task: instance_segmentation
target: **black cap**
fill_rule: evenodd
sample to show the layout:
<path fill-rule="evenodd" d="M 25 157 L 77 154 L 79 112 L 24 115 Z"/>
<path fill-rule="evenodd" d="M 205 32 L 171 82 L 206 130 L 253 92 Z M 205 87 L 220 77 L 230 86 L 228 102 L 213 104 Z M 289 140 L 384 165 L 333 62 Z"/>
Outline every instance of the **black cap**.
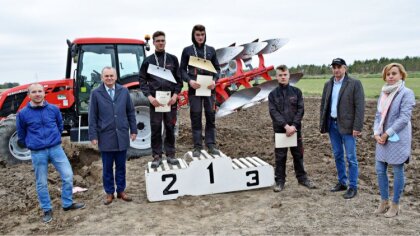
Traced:
<path fill-rule="evenodd" d="M 331 65 L 343 65 L 347 66 L 345 60 L 341 58 L 335 58 L 334 60 L 333 58 Z"/>

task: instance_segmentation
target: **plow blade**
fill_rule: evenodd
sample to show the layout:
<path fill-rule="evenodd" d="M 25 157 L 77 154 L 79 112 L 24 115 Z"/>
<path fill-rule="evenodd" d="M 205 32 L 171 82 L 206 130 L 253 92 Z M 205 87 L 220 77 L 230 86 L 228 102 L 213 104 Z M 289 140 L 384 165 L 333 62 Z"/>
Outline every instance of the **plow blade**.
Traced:
<path fill-rule="evenodd" d="M 226 101 L 222 103 L 218 110 L 216 114 L 216 118 L 219 118 L 230 114 L 234 112 L 246 104 L 250 103 L 251 100 L 260 92 L 261 88 L 257 87 L 253 87 L 251 88 L 243 89 L 236 92 L 229 97 Z"/>
<path fill-rule="evenodd" d="M 276 51 L 287 43 L 288 43 L 289 40 L 287 39 L 271 39 L 262 41 L 267 43 L 267 46 L 258 53 L 259 54 L 268 54 Z"/>
<path fill-rule="evenodd" d="M 236 47 L 229 47 L 221 48 L 216 50 L 216 54 L 218 61 L 220 65 L 228 64 L 231 60 L 234 60 L 243 50 L 244 52 L 244 48 L 243 46 L 240 46 Z"/>
<path fill-rule="evenodd" d="M 239 54 L 241 58 L 241 59 L 245 60 L 250 59 L 255 55 L 257 55 L 261 52 L 260 51 L 264 49 L 268 44 L 267 42 L 251 42 L 253 43 L 249 43 L 242 45 L 240 45 L 244 47 L 243 53 Z"/>
<path fill-rule="evenodd" d="M 256 87 L 260 88 L 260 92 L 247 104 L 245 104 L 242 108 L 246 109 L 260 103 L 261 102 L 267 98 L 270 92 L 276 88 L 279 84 L 277 80 L 273 80 L 262 83 Z"/>
<path fill-rule="evenodd" d="M 297 72 L 299 73 L 296 73 L 290 74 L 289 84 L 293 85 L 297 83 L 303 76 L 303 73 Z"/>

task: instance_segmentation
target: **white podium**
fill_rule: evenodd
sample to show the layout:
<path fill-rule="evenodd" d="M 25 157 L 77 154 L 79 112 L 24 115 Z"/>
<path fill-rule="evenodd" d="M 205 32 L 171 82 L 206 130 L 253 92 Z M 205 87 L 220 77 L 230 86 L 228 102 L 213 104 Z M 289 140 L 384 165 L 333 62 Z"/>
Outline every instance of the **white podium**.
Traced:
<path fill-rule="evenodd" d="M 203 149 L 199 158 L 192 157 L 192 152 L 185 153 L 184 158 L 178 158 L 180 165 L 170 165 L 164 160 L 162 165 L 157 168 L 151 168 L 151 162 L 149 162 L 145 171 L 146 187 L 147 197 L 150 202 L 174 199 L 180 196 L 191 195 L 195 196 L 200 195 L 228 192 L 246 190 L 267 187 L 274 185 L 274 170 L 272 166 L 257 157 L 249 157 L 236 159 L 232 159 L 222 153 L 220 155 L 210 155 Z M 191 160 L 188 164 L 187 160 Z"/>

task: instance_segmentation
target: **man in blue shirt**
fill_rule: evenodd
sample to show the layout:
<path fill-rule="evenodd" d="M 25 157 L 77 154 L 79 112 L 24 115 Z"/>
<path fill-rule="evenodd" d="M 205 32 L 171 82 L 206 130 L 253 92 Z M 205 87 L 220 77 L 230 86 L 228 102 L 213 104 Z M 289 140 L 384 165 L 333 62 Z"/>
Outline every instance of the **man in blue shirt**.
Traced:
<path fill-rule="evenodd" d="M 48 190 L 48 161 L 52 163 L 60 174 L 62 181 L 62 194 L 61 198 L 64 211 L 85 208 L 85 203 L 74 203 L 72 198 L 73 180 L 73 174 L 71 166 L 61 146 L 61 133 L 63 129 L 62 117 L 59 108 L 44 101 L 45 94 L 43 86 L 37 83 L 28 86 L 28 95 L 31 101 L 17 115 L 17 119 L 18 145 L 22 147 L 26 147 L 31 150 L 31 157 L 36 179 L 36 189 L 38 194 L 38 198 L 42 209 L 44 211 L 43 222 L 48 224 L 52 219 L 52 209 L 51 202 Z"/>
<path fill-rule="evenodd" d="M 331 62 L 333 77 L 325 83 L 321 101 L 320 120 L 320 129 L 321 133 L 328 133 L 331 141 L 338 177 L 338 182 L 331 190 L 332 192 L 343 191 L 347 190 L 343 198 L 350 199 L 357 195 L 358 169 L 358 163 L 356 153 L 356 137 L 361 133 L 363 126 L 365 101 L 363 88 L 361 82 L 348 76 L 346 62 L 340 58 L 336 58 Z M 346 174 L 346 165 L 344 157 L 344 151 L 345 149 L 348 166 L 348 178 Z"/>

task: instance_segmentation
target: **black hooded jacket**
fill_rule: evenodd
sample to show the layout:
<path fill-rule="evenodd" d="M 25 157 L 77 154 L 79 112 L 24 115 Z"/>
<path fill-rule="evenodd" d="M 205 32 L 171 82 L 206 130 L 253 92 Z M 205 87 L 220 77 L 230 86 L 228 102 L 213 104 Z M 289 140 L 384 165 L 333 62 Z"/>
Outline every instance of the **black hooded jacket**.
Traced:
<path fill-rule="evenodd" d="M 191 46 L 185 47 L 182 52 L 180 68 L 180 73 L 182 80 L 188 83 L 189 89 L 189 95 L 195 95 L 195 89 L 191 88 L 188 82 L 191 80 L 197 80 L 197 74 L 206 75 L 212 75 L 215 82 L 219 77 L 220 70 L 220 66 L 216 56 L 216 52 L 214 48 L 210 46 L 206 45 L 206 59 L 211 61 L 217 72 L 217 74 L 188 65 L 189 60 L 190 56 L 195 56 L 195 52 L 192 44 Z M 196 48 L 197 52 L 197 56 L 204 59 L 204 47 L 206 40 L 204 41 L 203 45 L 199 46 L 195 39 L 192 33 L 192 40 Z"/>
<path fill-rule="evenodd" d="M 148 74 L 147 72 L 149 64 L 157 65 L 156 60 L 154 54 L 147 57 L 143 62 L 140 71 L 140 76 L 139 80 L 140 84 L 140 88 L 143 93 L 147 98 L 151 94 L 154 98 L 157 91 L 171 91 L 171 95 L 180 93 L 183 86 L 183 82 L 178 73 L 179 67 L 178 59 L 173 54 L 166 53 L 166 69 L 170 70 L 174 77 L 177 82 L 176 84 L 163 79 L 154 75 Z M 155 52 L 159 62 L 159 66 L 163 68 L 164 62 L 164 52 Z"/>

